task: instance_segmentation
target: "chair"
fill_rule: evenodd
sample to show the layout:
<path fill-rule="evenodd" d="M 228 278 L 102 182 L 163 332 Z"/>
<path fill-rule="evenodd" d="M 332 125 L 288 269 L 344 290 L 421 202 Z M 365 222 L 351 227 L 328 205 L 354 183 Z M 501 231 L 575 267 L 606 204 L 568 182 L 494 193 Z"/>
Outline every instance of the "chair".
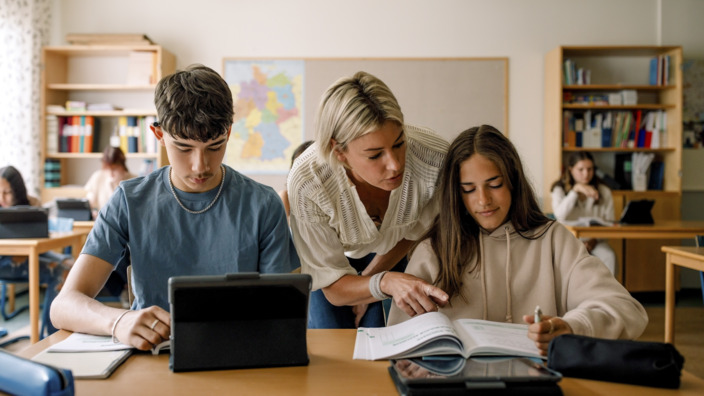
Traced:
<path fill-rule="evenodd" d="M 695 243 L 697 247 L 704 247 L 704 235 L 699 235 L 695 236 Z M 702 291 L 702 296 L 704 301 L 704 272 L 700 272 L 700 279 Z"/>
<path fill-rule="evenodd" d="M 15 309 L 14 304 L 14 299 L 8 298 L 8 294 L 15 298 L 15 284 L 16 283 L 4 280 L 0 280 L 1 287 L 0 290 L 0 313 L 5 321 L 12 319 L 29 308 L 29 304 Z M 20 336 L 9 339 L 0 343 L 0 348 L 3 348 L 9 345 L 24 339 L 29 339 L 29 335 L 25 336 Z M 0 338 L 5 337 L 8 333 L 7 329 L 3 328 L 0 328 Z M 11 306 L 12 312 L 7 313 L 6 308 L 9 301 L 7 300 L 12 300 Z M 24 290 L 18 293 L 20 295 L 26 294 L 29 290 Z M 18 282 L 22 284 L 27 282 Z"/>
<path fill-rule="evenodd" d="M 15 317 L 20 313 L 28 309 L 30 306 L 24 306 L 17 309 L 10 313 L 6 313 L 5 307 L 6 299 L 7 286 L 11 284 L 22 283 L 26 283 L 26 280 L 18 280 L 0 279 L 1 285 L 2 283 L 0 300 L 2 316 L 5 320 L 9 320 Z M 40 338 L 43 339 L 48 330 L 49 317 L 49 313 L 47 309 L 44 309 L 42 315 L 42 321 L 40 331 Z M 30 339 L 29 334 L 24 336 L 20 336 L 5 340 L 0 343 L 0 348 L 4 348 L 7 346 L 24 339 Z M 45 296 L 45 300 L 42 307 L 49 307 L 48 292 Z M 5 335 L 7 334 L 7 330 L 0 327 L 0 335 L 5 330 Z"/>
<path fill-rule="evenodd" d="M 29 304 L 15 309 L 14 304 L 14 297 L 26 294 L 29 290 L 24 290 L 17 293 L 15 291 L 15 283 L 6 281 L 0 279 L 1 288 L 0 289 L 0 313 L 3 319 L 8 321 L 29 308 Z M 10 305 L 11 312 L 7 313 L 7 305 Z"/>

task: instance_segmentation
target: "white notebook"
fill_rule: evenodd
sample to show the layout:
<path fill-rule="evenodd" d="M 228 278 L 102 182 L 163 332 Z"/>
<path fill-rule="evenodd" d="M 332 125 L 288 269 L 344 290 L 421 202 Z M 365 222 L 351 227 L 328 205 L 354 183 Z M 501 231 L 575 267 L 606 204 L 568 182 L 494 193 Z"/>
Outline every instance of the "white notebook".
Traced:
<path fill-rule="evenodd" d="M 114 370 L 132 353 L 133 349 L 124 349 L 120 350 L 93 352 L 52 352 L 46 349 L 31 359 L 34 361 L 61 368 L 71 369 L 74 378 L 79 379 L 103 379 L 109 377 Z"/>

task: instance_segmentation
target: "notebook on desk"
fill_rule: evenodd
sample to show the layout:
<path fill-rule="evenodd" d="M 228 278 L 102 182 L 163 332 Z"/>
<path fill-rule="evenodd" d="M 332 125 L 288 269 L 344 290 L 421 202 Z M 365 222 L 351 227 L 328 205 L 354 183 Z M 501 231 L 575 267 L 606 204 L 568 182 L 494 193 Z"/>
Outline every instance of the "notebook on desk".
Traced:
<path fill-rule="evenodd" d="M 306 337 L 309 299 L 312 279 L 308 274 L 273 274 L 241 273 L 222 276 L 182 276 L 169 278 L 169 299 L 171 315 L 171 343 L 170 367 L 173 372 L 244 368 L 307 365 L 309 361 Z"/>
<path fill-rule="evenodd" d="M 625 224 L 653 224 L 654 222 L 651 212 L 655 200 L 633 200 L 628 202 L 618 223 Z"/>

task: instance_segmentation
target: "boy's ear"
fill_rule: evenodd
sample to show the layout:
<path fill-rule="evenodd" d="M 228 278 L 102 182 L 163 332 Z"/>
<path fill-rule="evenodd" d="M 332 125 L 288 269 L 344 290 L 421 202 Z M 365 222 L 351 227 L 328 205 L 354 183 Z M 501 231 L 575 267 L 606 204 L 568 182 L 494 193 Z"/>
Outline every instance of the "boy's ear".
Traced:
<path fill-rule="evenodd" d="M 162 127 L 156 127 L 152 125 L 149 126 L 149 127 L 158 141 L 159 141 L 160 145 L 164 146 L 165 144 L 163 138 L 164 131 L 160 128 Z"/>

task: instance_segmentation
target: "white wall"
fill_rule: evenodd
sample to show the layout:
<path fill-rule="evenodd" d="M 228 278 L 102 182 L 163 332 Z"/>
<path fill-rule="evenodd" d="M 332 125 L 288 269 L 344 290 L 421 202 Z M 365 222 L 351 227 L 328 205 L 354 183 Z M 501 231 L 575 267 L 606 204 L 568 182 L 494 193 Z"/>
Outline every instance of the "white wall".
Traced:
<path fill-rule="evenodd" d="M 557 45 L 655 45 L 683 44 L 686 57 L 704 58 L 704 23 L 704 0 L 491 0 L 360 0 L 350 1 L 328 0 L 191 1 L 179 0 L 120 1 L 54 0 L 51 44 L 64 44 L 65 33 L 144 33 L 177 56 L 178 68 L 193 63 L 203 63 L 221 72 L 223 57 L 462 57 L 505 56 L 509 58 L 509 134 L 522 156 L 538 191 L 543 190 L 542 167 L 543 102 L 543 55 Z M 266 178 L 259 176 L 259 180 L 280 190 L 286 182 L 282 176 Z"/>

